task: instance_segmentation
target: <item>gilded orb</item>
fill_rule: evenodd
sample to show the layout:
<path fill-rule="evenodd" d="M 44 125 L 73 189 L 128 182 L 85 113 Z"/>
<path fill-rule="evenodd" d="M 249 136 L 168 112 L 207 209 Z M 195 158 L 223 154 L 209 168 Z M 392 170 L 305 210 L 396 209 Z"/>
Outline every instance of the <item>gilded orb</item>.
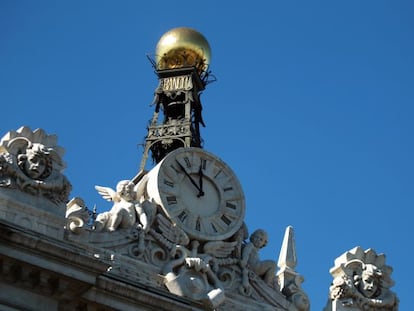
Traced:
<path fill-rule="evenodd" d="M 175 28 L 165 33 L 160 39 L 156 47 L 156 61 L 157 69 L 161 70 L 166 69 L 171 69 L 187 67 L 194 67 L 201 73 L 206 70 L 209 64 L 211 52 L 209 44 L 203 35 L 194 29 L 183 27 Z"/>

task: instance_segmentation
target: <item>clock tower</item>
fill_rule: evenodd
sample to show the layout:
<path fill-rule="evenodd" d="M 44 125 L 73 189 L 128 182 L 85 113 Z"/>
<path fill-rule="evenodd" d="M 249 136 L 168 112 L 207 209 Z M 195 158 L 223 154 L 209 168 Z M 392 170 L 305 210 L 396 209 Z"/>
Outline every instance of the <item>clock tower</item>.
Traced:
<path fill-rule="evenodd" d="M 94 186 L 102 198 L 113 203 L 110 210 L 98 213 L 90 211 L 81 197 L 68 198 L 72 187 L 64 174 L 63 148 L 57 145 L 57 138 L 40 129 L 32 130 L 26 126 L 8 133 L 0 139 L 0 252 L 0 310 L 50 310 L 69 311 L 73 310 L 204 311 L 249 311 L 264 310 L 287 311 L 310 311 L 309 299 L 301 287 L 304 278 L 296 271 L 296 250 L 292 226 L 287 227 L 278 262 L 260 259 L 259 252 L 268 242 L 268 233 L 261 229 L 252 230 L 250 235 L 244 221 L 246 206 L 242 188 L 233 169 L 217 156 L 203 149 L 199 126 L 204 126 L 200 96 L 206 85 L 215 79 L 209 73 L 210 47 L 203 35 L 190 28 L 176 28 L 163 35 L 156 48 L 156 60 L 151 60 L 159 80 L 153 101 L 154 113 L 149 125 L 139 173 L 131 180 L 119 180 L 116 187 Z M 392 291 L 391 268 L 385 264 L 385 255 L 356 247 L 339 257 L 330 271 L 334 279 L 325 311 L 398 311 L 398 299 Z M 155 165 L 146 171 L 146 162 L 150 154 Z"/>
<path fill-rule="evenodd" d="M 181 147 L 202 147 L 202 139 L 200 135 L 200 125 L 205 126 L 202 116 L 202 105 L 200 99 L 201 92 L 205 89 L 206 85 L 215 79 L 209 73 L 209 66 L 211 53 L 209 44 L 202 34 L 190 28 L 174 28 L 163 35 L 156 46 L 155 60 L 150 59 L 160 82 L 155 91 L 153 105 L 155 107 L 153 116 L 148 127 L 148 133 L 145 140 L 144 152 L 139 171 L 144 172 L 147 159 L 150 152 L 154 162 L 158 163 L 170 152 Z"/>
<path fill-rule="evenodd" d="M 203 149 L 199 125 L 204 126 L 200 96 L 207 84 L 215 80 L 209 70 L 211 55 L 210 47 L 204 36 L 192 28 L 174 28 L 163 35 L 156 46 L 155 59 L 150 59 L 159 80 L 153 99 L 154 112 L 149 124 L 139 171 L 132 181 L 140 206 L 139 225 L 142 229 L 139 238 L 137 253 L 142 256 L 149 252 L 148 258 L 157 254 L 160 246 L 169 251 L 157 259 L 157 265 L 161 264 L 165 285 L 170 293 L 200 302 L 208 309 L 258 310 L 264 307 L 288 307 L 289 311 L 308 311 L 309 305 L 307 297 L 298 284 L 292 284 L 297 275 L 296 271 L 286 278 L 283 288 L 279 287 L 275 260 L 259 260 L 259 249 L 267 244 L 267 233 L 263 230 L 256 230 L 250 236 L 250 242 L 246 241 L 249 237 L 248 229 L 244 222 L 245 212 L 245 199 L 242 187 L 236 175 L 228 165 L 217 156 Z M 117 231 L 115 227 L 107 225 L 103 215 L 98 215 L 98 228 Z M 156 166 L 147 170 L 146 165 L 150 154 Z M 111 191 L 96 187 L 105 199 Z M 293 289 L 286 297 L 282 292 L 287 285 Z M 238 298 L 247 299 L 247 304 L 239 304 Z M 292 300 L 294 296 L 300 301 L 300 305 Z"/>

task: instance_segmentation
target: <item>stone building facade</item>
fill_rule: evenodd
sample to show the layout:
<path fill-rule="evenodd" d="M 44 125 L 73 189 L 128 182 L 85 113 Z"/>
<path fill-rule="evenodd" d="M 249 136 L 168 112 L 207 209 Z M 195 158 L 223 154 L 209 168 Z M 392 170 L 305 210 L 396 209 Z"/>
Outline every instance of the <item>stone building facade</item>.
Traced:
<path fill-rule="evenodd" d="M 92 310 L 243 310 L 310 311 L 310 301 L 301 286 L 304 279 L 296 270 L 296 253 L 293 227 L 287 227 L 278 262 L 260 259 L 260 250 L 268 241 L 267 231 L 260 229 L 250 233 L 245 223 L 245 202 L 242 188 L 233 170 L 217 156 L 203 149 L 199 125 L 204 126 L 200 94 L 212 80 L 208 67 L 210 54 L 208 43 L 202 35 L 192 29 L 178 28 L 164 34 L 157 47 L 157 60 L 153 62 L 159 81 L 154 98 L 155 111 L 149 126 L 139 172 L 133 179 L 119 181 L 115 189 L 104 186 L 95 187 L 102 198 L 114 203 L 110 210 L 98 214 L 88 209 L 81 197 L 70 198 L 71 185 L 64 173 L 63 149 L 57 143 L 57 137 L 39 129 L 33 131 L 27 127 L 5 133 L 0 143 L 0 310 Z M 325 311 L 398 311 L 398 299 L 392 291 L 391 268 L 385 264 L 385 256 L 372 250 L 354 248 L 337 259 L 331 271 L 333 282 Z M 156 165 L 146 171 L 146 161 L 150 153 Z"/>

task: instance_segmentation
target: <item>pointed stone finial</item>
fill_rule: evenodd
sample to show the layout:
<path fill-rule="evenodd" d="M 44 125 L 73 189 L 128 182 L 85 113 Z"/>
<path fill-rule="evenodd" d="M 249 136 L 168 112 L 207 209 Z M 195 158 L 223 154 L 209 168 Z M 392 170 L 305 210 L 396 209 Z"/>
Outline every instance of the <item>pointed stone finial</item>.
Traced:
<path fill-rule="evenodd" d="M 296 249 L 294 237 L 294 231 L 292 226 L 288 226 L 285 231 L 285 233 L 280 253 L 278 261 L 278 266 L 281 270 L 286 268 L 294 270 L 297 264 Z"/>
<path fill-rule="evenodd" d="M 304 280 L 302 276 L 295 271 L 297 263 L 296 249 L 294 235 L 294 231 L 292 226 L 288 226 L 286 229 L 279 257 L 278 264 L 279 269 L 277 276 L 281 291 L 292 304 L 288 309 L 292 311 L 309 311 L 310 306 L 309 299 L 305 292 L 302 290 L 301 285 Z"/>

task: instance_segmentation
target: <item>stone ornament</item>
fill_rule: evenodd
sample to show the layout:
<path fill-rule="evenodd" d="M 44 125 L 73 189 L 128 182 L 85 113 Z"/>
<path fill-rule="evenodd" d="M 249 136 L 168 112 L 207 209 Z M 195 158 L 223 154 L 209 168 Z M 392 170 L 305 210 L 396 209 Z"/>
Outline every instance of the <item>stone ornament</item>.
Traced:
<path fill-rule="evenodd" d="M 278 262 L 279 271 L 277 273 L 277 277 L 281 292 L 286 296 L 288 300 L 292 303 L 291 308 L 292 311 L 306 311 L 310 310 L 310 302 L 308 296 L 301 287 L 301 285 L 304 281 L 304 277 L 295 271 L 297 263 L 296 250 L 293 227 L 289 226 L 286 229 Z"/>
<path fill-rule="evenodd" d="M 129 180 L 123 180 L 117 183 L 116 191 L 109 187 L 95 186 L 96 189 L 101 196 L 106 200 L 114 202 L 112 209 L 110 211 L 99 214 L 95 221 L 94 228 L 95 230 L 99 231 L 103 230 L 114 231 L 119 227 L 124 228 L 130 228 L 139 221 L 138 227 L 146 233 L 150 227 L 150 219 L 154 214 L 155 205 L 151 204 L 147 201 L 143 200 L 142 203 L 137 196 L 138 193 L 134 183 Z"/>
<path fill-rule="evenodd" d="M 196 240 L 191 243 L 191 250 L 185 247 L 176 245 L 176 254 L 180 254 L 178 258 L 167 263 L 162 270 L 165 277 L 165 284 L 170 292 L 182 296 L 189 297 L 196 300 L 201 300 L 211 311 L 224 302 L 225 298 L 224 289 L 214 270 L 216 261 L 221 256 L 228 256 L 234 248 L 236 243 L 219 241 L 211 241 L 205 244 L 202 251 L 198 254 L 200 243 Z"/>
<path fill-rule="evenodd" d="M 259 250 L 267 245 L 268 236 L 264 230 L 257 230 L 249 237 L 247 228 L 244 223 L 245 205 L 243 191 L 237 178 L 230 168 L 219 158 L 199 148 L 182 148 L 172 152 L 150 172 L 143 171 L 133 180 L 122 180 L 118 182 L 115 190 L 109 187 L 94 186 L 102 198 L 113 203 L 111 210 L 98 214 L 88 209 L 83 199 L 76 197 L 68 202 L 68 195 L 72 187 L 64 175 L 63 149 L 57 146 L 57 136 L 47 134 L 41 129 L 32 131 L 25 126 L 18 130 L 9 132 L 0 140 L 0 188 L 2 195 L 11 189 L 15 198 L 25 197 L 26 203 L 32 201 L 32 197 L 41 198 L 40 203 L 42 207 L 50 200 L 52 207 L 66 205 L 66 218 L 55 218 L 63 209 L 41 222 L 45 214 L 31 212 L 27 215 L 35 217 L 33 224 L 19 220 L 18 224 L 45 234 L 74 242 L 83 250 L 109 267 L 107 272 L 127 280 L 166 290 L 173 294 L 198 301 L 208 310 L 224 310 L 231 306 L 237 310 L 239 301 L 247 301 L 250 310 L 274 308 L 292 311 L 298 310 L 283 294 L 275 276 L 276 264 L 273 260 L 260 260 Z M 52 228 L 57 233 L 51 234 Z"/>
<path fill-rule="evenodd" d="M 392 268 L 385 264 L 385 254 L 377 254 L 372 248 L 364 251 L 360 247 L 356 247 L 345 253 L 335 260 L 335 266 L 329 271 L 334 278 L 332 286 L 330 288 L 330 300 L 338 302 L 340 310 L 388 311 L 398 311 L 398 300 L 396 296 L 390 289 L 394 283 L 391 278 Z M 331 310 L 329 305 L 324 311 Z"/>
<path fill-rule="evenodd" d="M 239 297 L 286 310 L 297 311 L 307 311 L 307 309 L 299 309 L 282 294 L 275 275 L 276 263 L 271 260 L 260 260 L 259 250 L 267 244 L 267 233 L 260 229 L 255 231 L 247 242 L 247 227 L 243 224 L 231 237 L 221 240 L 196 238 L 188 234 L 179 224 L 173 223 L 160 206 L 153 206 L 146 228 L 135 208 L 143 202 L 150 202 L 147 192 L 141 189 L 147 185 L 146 174 L 134 188 L 129 181 L 120 181 L 116 191 L 105 187 L 96 187 L 104 198 L 113 201 L 114 205 L 110 211 L 93 216 L 81 198 L 73 198 L 67 205 L 67 239 L 95 246 L 98 249 L 102 249 L 102 253 L 95 255 L 101 259 L 106 258 L 111 265 L 110 272 L 119 274 L 126 279 L 139 280 L 152 286 L 159 285 L 159 279 L 154 279 L 154 275 L 164 275 L 162 286 L 174 294 L 200 301 L 207 310 L 220 310 L 221 305 L 226 305 L 226 297 Z M 121 218 L 127 216 L 126 221 Z M 126 190 L 129 194 L 122 193 Z"/>
<path fill-rule="evenodd" d="M 265 281 L 265 283 L 272 287 L 274 286 L 275 282 L 276 263 L 271 260 L 261 261 L 259 257 L 259 250 L 267 245 L 268 241 L 268 236 L 266 232 L 262 229 L 258 229 L 251 234 L 250 238 L 250 242 L 246 243 L 243 248 L 242 254 L 242 258 L 240 262 L 240 265 L 243 270 L 243 291 L 249 292 L 249 287 L 247 268 L 251 269 L 253 271 L 260 277 Z"/>
<path fill-rule="evenodd" d="M 55 270 L 63 266 L 62 278 L 57 279 L 52 275 L 24 272 L 0 261 L 0 267 L 13 279 L 24 277 L 32 283 L 24 295 L 40 301 L 35 293 L 29 293 L 35 283 L 44 282 L 50 294 L 66 279 L 77 277 L 86 291 L 75 289 L 75 293 L 63 292 L 55 307 L 71 310 L 70 300 L 75 299 L 79 310 L 118 309 L 112 302 L 119 300 L 122 309 L 134 309 L 133 302 L 138 300 L 146 310 L 160 302 L 165 306 L 169 303 L 195 310 L 237 310 L 250 311 L 263 310 L 310 311 L 309 298 L 300 286 L 305 279 L 296 271 L 297 259 L 292 227 L 287 227 L 278 262 L 261 259 L 259 252 L 269 243 L 266 230 L 256 229 L 250 236 L 245 222 L 245 199 L 241 185 L 231 168 L 218 157 L 202 149 L 203 141 L 200 134 L 200 125 L 204 126 L 200 97 L 208 83 L 215 81 L 208 68 L 210 60 L 210 46 L 201 34 L 189 28 L 176 28 L 165 34 L 157 45 L 155 62 L 151 60 L 159 80 L 152 104 L 155 110 L 149 125 L 139 172 L 132 180 L 126 179 L 118 182 L 115 189 L 105 186 L 94 186 L 102 198 L 113 203 L 111 210 L 96 214 L 96 205 L 91 212 L 79 196 L 67 202 L 71 186 L 64 175 L 63 149 L 57 146 L 57 138 L 39 129 L 32 131 L 27 127 L 7 133 L 0 141 L 0 217 L 19 226 L 19 235 L 3 229 L 7 236 L 24 241 L 21 248 L 37 250 L 28 257 L 46 271 L 49 261 Z M 397 311 L 398 299 L 389 289 L 393 284 L 390 277 L 392 269 L 385 265 L 385 255 L 378 255 L 371 249 L 364 251 L 358 247 L 338 258 L 330 272 L 334 278 L 330 291 L 330 301 L 325 311 Z M 157 165 L 148 172 L 145 168 L 149 152 Z M 38 255 L 45 245 L 53 247 L 48 259 Z M 21 228 L 35 230 L 34 239 L 27 239 L 28 233 Z M 54 209 L 66 205 L 66 219 L 63 218 L 64 208 Z M 60 257 L 54 258 L 56 249 L 61 251 Z M 102 308 L 97 298 L 106 303 Z M 153 299 L 151 306 L 145 304 Z"/>
<path fill-rule="evenodd" d="M 67 206 L 67 239 L 90 245 L 102 250 L 103 254 L 98 254 L 99 259 L 108 258 L 111 267 L 109 272 L 118 274 L 123 278 L 142 282 L 152 286 L 162 286 L 173 294 L 199 301 L 208 310 L 219 310 L 230 304 L 227 297 L 238 300 L 243 299 L 252 303 L 292 311 L 308 311 L 307 307 L 299 307 L 298 301 L 299 294 L 304 294 L 299 287 L 294 287 L 289 279 L 289 291 L 281 288 L 276 275 L 277 263 L 272 260 L 262 260 L 259 255 L 260 250 L 267 245 L 268 239 L 267 233 L 261 229 L 254 231 L 249 237 L 247 228 L 244 223 L 245 203 L 241 186 L 231 169 L 219 158 L 199 148 L 191 147 L 178 149 L 170 153 L 154 168 L 148 172 L 144 172 L 132 180 L 119 180 L 115 191 L 109 187 L 95 186 L 103 198 L 114 203 L 109 211 L 95 215 L 87 209 L 82 199 L 78 198 L 71 200 Z M 154 278 L 155 274 L 163 277 L 161 285 L 159 279 Z M 292 265 L 291 272 L 299 278 Z M 294 247 L 290 252 L 295 252 Z"/>
<path fill-rule="evenodd" d="M 77 197 L 72 199 L 67 203 L 66 216 L 67 223 L 65 228 L 75 233 L 81 233 L 82 229 L 86 227 L 91 218 L 92 213 L 88 210 L 84 201 L 81 198 Z"/>
<path fill-rule="evenodd" d="M 65 167 L 62 157 L 64 152 L 63 148 L 57 146 L 57 137 L 54 135 L 48 135 L 41 128 L 34 131 L 27 127 L 22 127 L 16 131 L 10 131 L 0 140 L 0 187 L 12 189 L 17 189 L 31 195 L 47 199 L 57 205 L 62 203 L 66 204 L 71 189 L 71 185 L 62 173 Z"/>

